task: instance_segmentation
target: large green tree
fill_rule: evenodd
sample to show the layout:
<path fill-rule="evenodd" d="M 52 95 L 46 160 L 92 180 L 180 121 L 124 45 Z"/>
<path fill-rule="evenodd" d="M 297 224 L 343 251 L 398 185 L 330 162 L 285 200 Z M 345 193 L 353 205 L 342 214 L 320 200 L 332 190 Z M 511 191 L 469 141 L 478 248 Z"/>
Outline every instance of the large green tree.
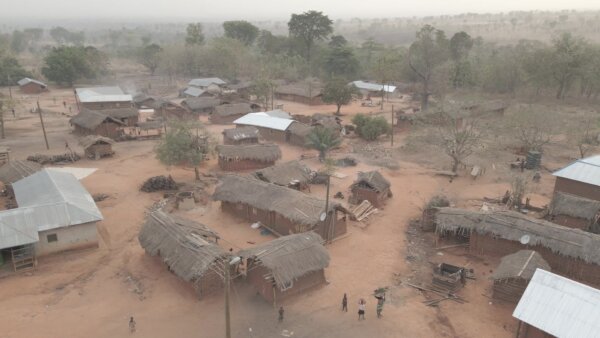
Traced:
<path fill-rule="evenodd" d="M 307 136 L 307 146 L 319 151 L 319 160 L 324 161 L 326 157 L 328 152 L 332 149 L 339 146 L 341 143 L 341 138 L 333 131 L 329 129 L 325 128 L 321 126 L 317 126 L 311 130 L 311 131 Z"/>
<path fill-rule="evenodd" d="M 573 82 L 580 73 L 585 64 L 587 43 L 581 38 L 575 37 L 569 33 L 565 33 L 553 40 L 553 52 L 550 65 L 549 66 L 557 86 L 556 99 L 563 99 Z"/>
<path fill-rule="evenodd" d="M 49 80 L 61 84 L 65 84 L 71 86 L 78 80 L 83 78 L 90 79 L 96 78 L 107 73 L 108 59 L 105 54 L 93 47 L 65 46 L 53 48 L 44 59 L 45 65 L 42 69 L 42 74 Z"/>
<path fill-rule="evenodd" d="M 358 74 L 359 68 L 359 63 L 352 50 L 348 47 L 333 47 L 327 52 L 323 66 L 324 71 L 328 77 L 342 77 L 346 79 L 354 78 Z"/>
<path fill-rule="evenodd" d="M 205 38 L 203 32 L 203 28 L 201 23 L 191 23 L 187 25 L 186 32 L 185 42 L 187 46 L 194 45 L 202 45 L 204 42 Z"/>
<path fill-rule="evenodd" d="M 151 44 L 143 47 L 139 49 L 138 55 L 138 59 L 140 63 L 148 69 L 153 76 L 160 63 L 162 48 L 156 44 Z"/>
<path fill-rule="evenodd" d="M 450 55 L 453 62 L 451 77 L 450 80 L 454 88 L 463 87 L 471 82 L 471 66 L 468 57 L 473 45 L 473 40 L 470 35 L 464 32 L 458 32 L 453 35 L 449 42 L 450 50 Z"/>
<path fill-rule="evenodd" d="M 248 46 L 253 44 L 259 34 L 259 29 L 248 21 L 227 21 L 223 23 L 223 27 L 225 32 L 225 36 L 229 38 L 239 40 L 244 44 Z"/>
<path fill-rule="evenodd" d="M 340 115 L 341 106 L 350 103 L 352 99 L 352 95 L 358 93 L 357 88 L 353 85 L 348 85 L 347 81 L 338 77 L 337 79 L 333 79 L 326 83 L 323 92 L 323 96 L 322 98 L 325 103 L 335 104 L 337 108 L 336 115 Z"/>
<path fill-rule="evenodd" d="M 21 66 L 16 58 L 6 55 L 0 55 L 0 86 L 11 86 L 16 84 L 16 82 L 25 77 L 31 77 L 32 75 Z"/>
<path fill-rule="evenodd" d="M 328 16 L 323 14 L 322 12 L 312 10 L 299 14 L 292 14 L 290 21 L 288 23 L 288 27 L 290 36 L 299 40 L 303 44 L 304 54 L 310 65 L 312 53 L 315 42 L 324 40 L 333 32 L 332 21 Z"/>

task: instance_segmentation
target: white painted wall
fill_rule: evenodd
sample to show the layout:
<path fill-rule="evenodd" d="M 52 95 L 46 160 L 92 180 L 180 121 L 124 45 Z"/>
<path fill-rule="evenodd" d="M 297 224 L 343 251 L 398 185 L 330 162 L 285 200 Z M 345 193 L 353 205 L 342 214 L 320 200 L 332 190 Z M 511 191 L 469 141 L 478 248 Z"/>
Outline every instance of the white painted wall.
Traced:
<path fill-rule="evenodd" d="M 60 228 L 39 232 L 39 241 L 35 245 L 35 251 L 37 256 L 41 256 L 53 253 L 69 250 L 91 247 L 98 247 L 98 243 L 96 223 L 94 222 Z M 47 235 L 56 234 L 58 239 L 56 242 L 48 242 Z"/>

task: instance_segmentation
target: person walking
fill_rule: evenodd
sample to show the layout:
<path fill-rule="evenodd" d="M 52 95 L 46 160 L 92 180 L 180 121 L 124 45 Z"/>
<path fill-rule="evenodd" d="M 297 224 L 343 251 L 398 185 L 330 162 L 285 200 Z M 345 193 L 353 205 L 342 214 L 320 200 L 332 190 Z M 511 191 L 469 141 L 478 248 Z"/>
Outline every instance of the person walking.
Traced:
<path fill-rule="evenodd" d="M 282 306 L 280 306 L 278 313 L 279 313 L 278 322 L 281 323 L 283 321 L 284 317 L 284 310 Z"/>
<path fill-rule="evenodd" d="M 342 311 L 344 312 L 348 312 L 347 302 L 347 300 L 348 302 L 346 293 L 344 293 L 342 301 Z"/>
<path fill-rule="evenodd" d="M 377 304 L 376 309 L 377 317 L 380 318 L 382 313 L 383 307 L 385 300 L 385 293 L 378 295 L 374 295 L 377 300 Z"/>
<path fill-rule="evenodd" d="M 136 330 L 136 323 L 133 316 L 131 317 L 130 318 L 129 323 L 129 327 L 130 333 L 134 333 Z"/>
<path fill-rule="evenodd" d="M 366 301 L 365 300 L 361 298 L 359 301 L 358 310 L 358 320 L 365 319 L 365 318 Z"/>

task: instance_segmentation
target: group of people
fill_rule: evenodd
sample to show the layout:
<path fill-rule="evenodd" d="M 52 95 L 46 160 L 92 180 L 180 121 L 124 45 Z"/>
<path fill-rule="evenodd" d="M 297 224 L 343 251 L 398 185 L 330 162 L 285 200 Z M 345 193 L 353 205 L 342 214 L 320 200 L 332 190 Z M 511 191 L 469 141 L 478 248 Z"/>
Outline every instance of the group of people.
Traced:
<path fill-rule="evenodd" d="M 379 319 L 382 315 L 383 306 L 385 302 L 385 293 L 376 294 L 378 293 L 374 294 L 374 296 L 377 300 L 376 312 Z M 358 302 L 358 320 L 365 320 L 366 302 L 364 298 L 360 298 Z M 342 301 L 342 311 L 347 313 L 348 309 L 348 298 L 346 293 L 344 293 Z"/>

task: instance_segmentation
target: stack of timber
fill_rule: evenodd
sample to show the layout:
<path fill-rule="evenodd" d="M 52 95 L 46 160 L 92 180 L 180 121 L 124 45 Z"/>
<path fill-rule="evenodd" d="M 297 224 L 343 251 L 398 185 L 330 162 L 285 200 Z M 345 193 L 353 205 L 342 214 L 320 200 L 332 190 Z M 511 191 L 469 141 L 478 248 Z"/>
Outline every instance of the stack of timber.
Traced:
<path fill-rule="evenodd" d="M 352 219 L 357 221 L 361 221 L 365 219 L 371 215 L 378 212 L 378 209 L 373 207 L 371 203 L 367 200 L 363 200 L 358 206 L 351 211 L 351 215 Z"/>

